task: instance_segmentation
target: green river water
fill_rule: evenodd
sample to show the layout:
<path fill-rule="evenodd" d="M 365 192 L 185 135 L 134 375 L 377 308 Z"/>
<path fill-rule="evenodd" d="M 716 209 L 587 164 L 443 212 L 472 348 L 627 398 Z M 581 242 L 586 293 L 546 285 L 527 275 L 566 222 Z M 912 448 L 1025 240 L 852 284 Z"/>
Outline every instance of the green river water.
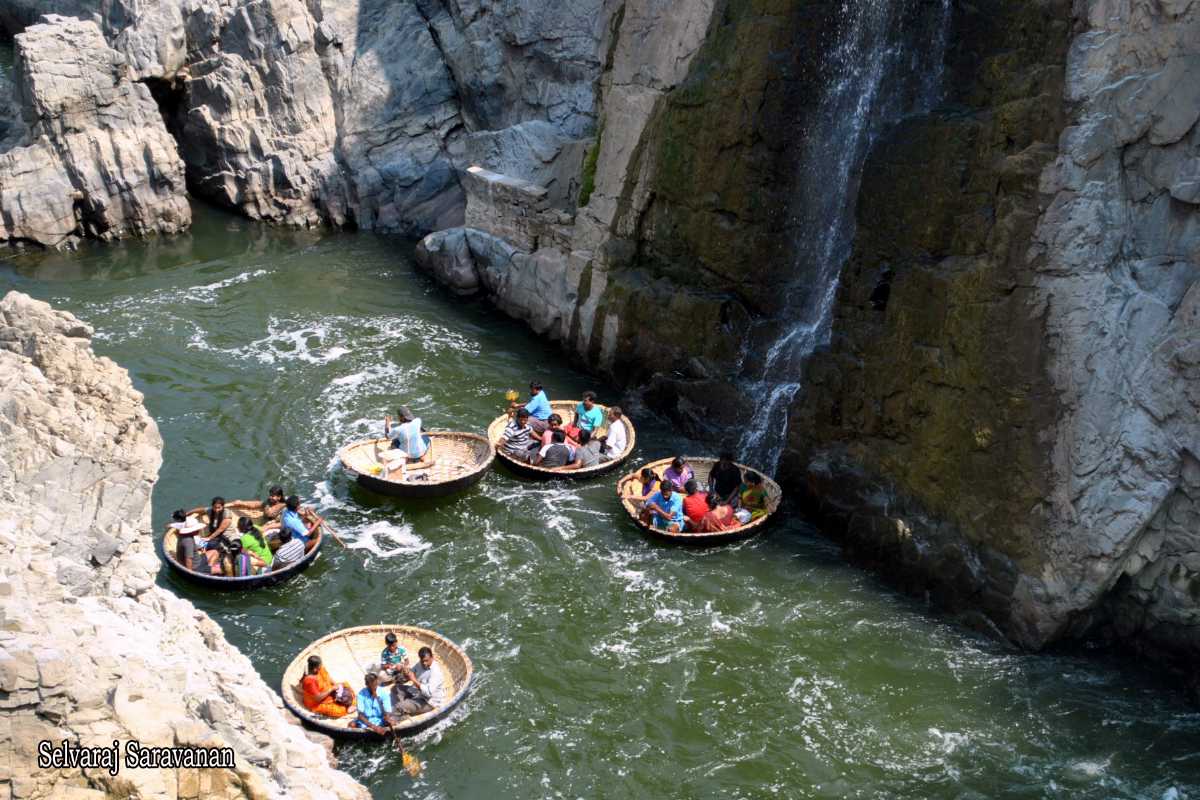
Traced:
<path fill-rule="evenodd" d="M 159 581 L 212 615 L 273 687 L 286 663 L 308 642 L 338 627 L 390 621 L 430 626 L 466 647 L 479 670 L 473 693 L 453 715 L 413 743 L 427 770 L 417 781 L 403 774 L 387 747 L 352 744 L 338 748 L 343 766 L 381 798 L 871 797 L 876 798 L 1200 797 L 1200 717 L 1173 688 L 1099 653 L 1026 656 L 968 632 L 840 560 L 836 545 L 796 520 L 786 520 L 765 537 L 737 546 L 691 552 L 647 542 L 619 510 L 610 477 L 586 483 L 530 483 L 495 470 L 475 490 L 447 501 L 406 504 L 379 499 L 353 486 L 330 461 L 338 446 L 380 428 L 383 411 L 405 401 L 431 426 L 481 431 L 499 411 L 505 390 L 538 375 L 562 399 L 594 386 L 609 403 L 613 394 L 575 369 L 559 351 L 481 302 L 455 300 L 411 268 L 411 243 L 367 234 L 322 234 L 271 229 L 198 206 L 194 231 L 172 239 L 10 257 L 0 264 L 0 289 L 14 287 L 74 312 L 96 327 L 95 349 L 128 368 L 165 440 L 164 462 L 153 502 L 156 528 L 175 507 L 202 503 L 212 496 L 253 497 L 278 480 L 324 510 L 351 546 L 345 551 L 329 541 L 315 567 L 286 585 L 246 594 L 216 594 L 180 581 L 164 568 Z M 640 444 L 632 463 L 675 452 L 706 454 L 706 445 L 681 439 L 660 422 L 635 412 Z"/>

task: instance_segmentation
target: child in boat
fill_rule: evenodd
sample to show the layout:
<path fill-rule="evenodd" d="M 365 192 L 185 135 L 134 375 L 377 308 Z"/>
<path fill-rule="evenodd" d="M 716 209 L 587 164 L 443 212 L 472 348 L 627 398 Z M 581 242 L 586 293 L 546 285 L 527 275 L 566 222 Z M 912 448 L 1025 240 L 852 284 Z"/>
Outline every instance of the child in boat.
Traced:
<path fill-rule="evenodd" d="M 300 684 L 305 707 L 311 712 L 333 718 L 339 718 L 345 716 L 355 708 L 354 693 L 349 683 L 334 684 L 318 655 L 308 657 L 306 674 Z"/>
<path fill-rule="evenodd" d="M 647 467 L 642 469 L 639 477 L 640 489 L 640 499 L 647 500 L 658 491 L 661 482 L 652 469 Z"/>
<path fill-rule="evenodd" d="M 741 510 L 749 512 L 749 518 L 742 521 L 750 521 L 760 519 L 768 513 L 768 494 L 764 484 L 762 476 L 754 472 L 746 472 L 745 481 L 739 490 L 739 504 Z"/>
<path fill-rule="evenodd" d="M 377 671 L 381 678 L 381 683 L 386 685 L 395 682 L 399 673 L 407 666 L 407 654 L 405 648 L 398 644 L 398 638 L 394 632 L 388 632 L 384 639 L 385 645 L 380 655 L 379 667 Z"/>
<path fill-rule="evenodd" d="M 230 577 L 246 577 L 253 576 L 257 572 L 250 554 L 243 549 L 240 541 L 236 541 L 228 546 L 225 559 L 224 573 Z"/>

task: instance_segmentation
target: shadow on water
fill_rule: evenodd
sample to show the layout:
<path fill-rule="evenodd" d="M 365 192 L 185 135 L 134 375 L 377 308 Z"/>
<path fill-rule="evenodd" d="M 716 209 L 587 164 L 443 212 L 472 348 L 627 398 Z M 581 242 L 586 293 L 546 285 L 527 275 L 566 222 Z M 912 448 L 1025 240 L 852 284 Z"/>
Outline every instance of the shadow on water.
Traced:
<path fill-rule="evenodd" d="M 385 237 L 272 230 L 197 206 L 196 226 L 188 237 L 83 248 L 79 253 L 26 255 L 0 263 L 0 281 L 69 309 L 96 327 L 95 349 L 127 367 L 165 438 L 164 462 L 153 500 L 156 529 L 174 507 L 199 505 L 214 495 L 257 496 L 278 481 L 321 509 L 351 549 L 328 542 L 318 563 L 289 583 L 250 593 L 215 593 L 160 572 L 160 583 L 211 614 L 269 684 L 277 687 L 285 664 L 307 643 L 342 626 L 393 621 L 430 626 L 468 648 L 480 675 L 473 694 L 450 722 L 422 735 L 413 746 L 429 766 L 418 781 L 406 776 L 387 750 L 354 744 L 339 748 L 342 765 L 382 797 L 596 796 L 786 797 L 1200 797 L 1200 719 L 1175 692 L 1113 660 L 1074 652 L 1027 656 L 966 631 L 841 560 L 836 545 L 796 520 L 784 520 L 764 537 L 730 547 L 685 551 L 645 540 L 613 498 L 614 475 L 583 483 L 525 481 L 495 470 L 470 492 L 438 502 L 403 503 L 361 492 L 331 461 L 339 445 L 381 429 L 381 415 L 401 401 L 416 408 L 429 426 L 481 431 L 504 404 L 504 392 L 538 376 L 564 398 L 595 387 L 606 401 L 612 394 L 572 367 L 556 348 L 480 302 L 454 300 L 411 268 L 411 243 Z M 639 447 L 629 467 L 665 453 L 705 451 L 650 417 L 636 416 Z"/>

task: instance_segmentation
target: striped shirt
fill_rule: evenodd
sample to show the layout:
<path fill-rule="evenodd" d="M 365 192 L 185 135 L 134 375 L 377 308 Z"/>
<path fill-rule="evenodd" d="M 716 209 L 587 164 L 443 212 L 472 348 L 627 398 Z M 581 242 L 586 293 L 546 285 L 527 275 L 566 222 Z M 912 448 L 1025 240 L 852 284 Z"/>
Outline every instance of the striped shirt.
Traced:
<path fill-rule="evenodd" d="M 508 423 L 503 432 L 503 437 L 506 441 L 504 448 L 507 452 L 520 453 L 527 451 L 530 445 L 531 428 L 527 425 L 520 427 L 515 419 Z"/>
<path fill-rule="evenodd" d="M 305 550 L 305 544 L 297 538 L 293 538 L 281 546 L 275 553 L 273 562 L 274 566 L 279 567 L 299 561 L 303 557 Z"/>

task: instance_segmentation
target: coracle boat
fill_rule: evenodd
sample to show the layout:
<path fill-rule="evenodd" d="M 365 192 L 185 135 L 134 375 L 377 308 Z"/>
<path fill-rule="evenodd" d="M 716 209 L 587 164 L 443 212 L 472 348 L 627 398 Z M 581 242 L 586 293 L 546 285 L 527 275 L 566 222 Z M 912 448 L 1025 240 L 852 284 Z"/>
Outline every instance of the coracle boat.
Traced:
<path fill-rule="evenodd" d="M 615 458 L 592 467 L 575 470 L 562 470 L 535 466 L 519 461 L 506 454 L 498 445 L 504 430 L 510 420 L 510 416 L 506 414 L 495 419 L 488 427 L 488 439 L 501 462 L 515 473 L 528 477 L 543 479 L 563 478 L 574 479 L 584 479 L 606 474 L 615 470 L 629 458 L 636 446 L 636 432 L 632 423 L 627 415 L 622 417 L 628 432 L 628 441 L 625 450 Z M 552 413 L 558 413 L 566 423 L 574 419 L 575 409 L 580 401 L 551 401 Z M 605 414 L 607 419 L 608 407 L 599 406 Z M 601 429 L 602 436 L 606 429 Z"/>
<path fill-rule="evenodd" d="M 732 529 L 711 533 L 671 532 L 654 527 L 640 520 L 641 502 L 639 477 L 642 469 L 649 468 L 661 479 L 674 458 L 666 458 L 645 465 L 620 479 L 617 485 L 617 493 L 623 507 L 637 526 L 654 538 L 679 544 L 702 545 L 719 544 L 748 539 L 761 532 L 778 509 L 782 496 L 782 489 L 773 479 L 763 475 L 763 482 L 768 494 L 768 514 Z M 685 461 L 693 468 L 697 482 L 707 487 L 710 472 L 718 459 L 685 457 Z M 759 471 L 742 464 L 736 464 L 743 473 Z"/>
<path fill-rule="evenodd" d="M 432 467 L 408 471 L 406 480 L 402 480 L 398 469 L 389 477 L 384 477 L 385 471 L 379 456 L 389 450 L 391 443 L 389 439 L 373 439 L 351 443 L 340 450 L 337 456 L 344 470 L 366 489 L 388 496 L 410 498 L 447 496 L 462 491 L 479 482 L 491 467 L 495 456 L 494 449 L 486 438 L 479 434 L 455 432 L 428 432 L 436 463 Z"/>
<path fill-rule="evenodd" d="M 362 687 L 366 671 L 378 666 L 379 657 L 385 646 L 384 637 L 389 632 L 396 634 L 400 646 L 408 652 L 411 664 L 415 662 L 419 648 L 428 646 L 444 670 L 450 695 L 446 703 L 424 714 L 403 718 L 394 730 L 404 734 L 413 734 L 430 726 L 450 713 L 468 694 L 474 674 L 473 663 L 462 648 L 434 631 L 412 626 L 369 625 L 345 629 L 328 634 L 309 645 L 294 658 L 284 672 L 281 685 L 281 694 L 286 707 L 308 725 L 332 736 L 370 739 L 379 737 L 369 730 L 350 725 L 357 715 L 332 718 L 310 712 L 304 705 L 300 683 L 304 676 L 309 655 L 319 655 L 331 678 L 336 682 L 347 682 L 357 690 Z M 388 685 L 379 691 L 391 691 Z"/>
<path fill-rule="evenodd" d="M 210 575 L 195 572 L 177 561 L 175 556 L 177 537 L 174 528 L 169 528 L 160 540 L 160 554 L 167 564 L 188 580 L 216 589 L 229 590 L 242 590 L 255 589 L 285 581 L 304 571 L 316 561 L 324 542 L 324 527 L 318 528 L 316 545 L 294 564 L 277 571 L 269 571 L 263 574 L 243 577 L 230 577 Z M 235 530 L 238 518 L 242 516 L 249 517 L 252 522 L 261 523 L 264 518 L 262 514 L 226 508 L 226 512 L 231 518 L 231 525 Z M 205 513 L 196 517 L 202 522 L 207 524 L 209 516 Z"/>

